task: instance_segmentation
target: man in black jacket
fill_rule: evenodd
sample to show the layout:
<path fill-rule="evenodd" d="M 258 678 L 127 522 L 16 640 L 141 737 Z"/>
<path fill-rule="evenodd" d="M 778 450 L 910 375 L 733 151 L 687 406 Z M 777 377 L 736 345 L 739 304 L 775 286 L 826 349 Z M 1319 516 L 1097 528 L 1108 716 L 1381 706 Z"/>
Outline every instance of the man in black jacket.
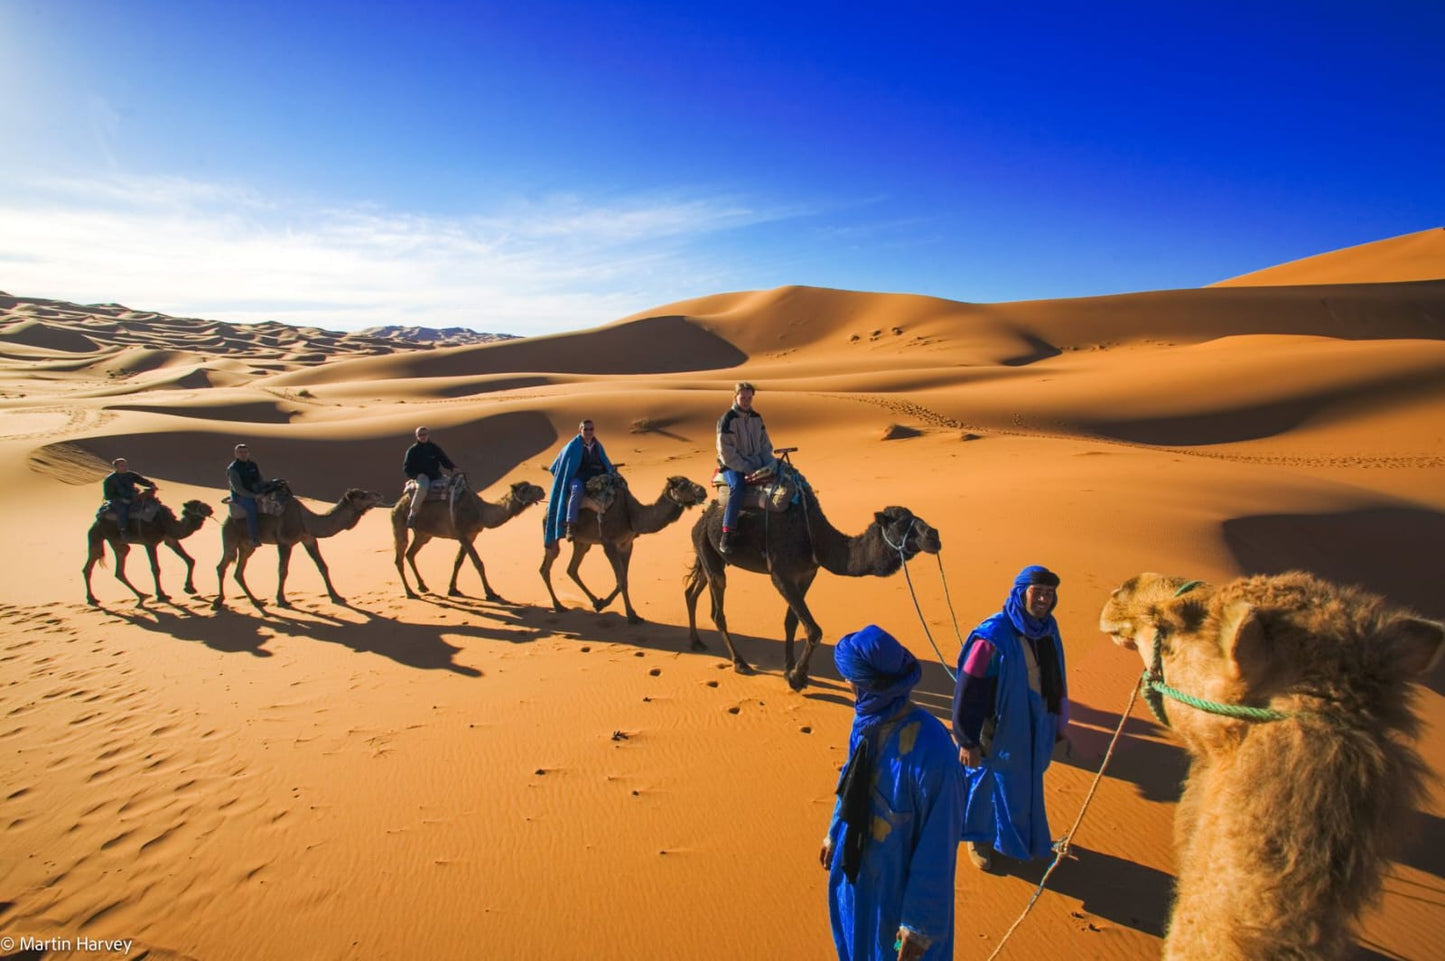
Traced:
<path fill-rule="evenodd" d="M 234 446 L 235 459 L 228 465 L 227 474 L 232 503 L 239 505 L 246 514 L 248 530 L 253 548 L 261 545 L 259 522 L 259 510 L 256 498 L 272 489 L 272 483 L 264 481 L 258 465 L 251 459 L 248 446 L 243 443 Z"/>
<path fill-rule="evenodd" d="M 135 472 L 128 470 L 126 458 L 118 457 L 112 461 L 113 471 L 103 479 L 103 496 L 116 513 L 119 529 L 123 540 L 129 540 L 129 516 L 132 503 L 139 493 L 137 488 L 156 489 L 157 485 L 152 481 Z"/>
<path fill-rule="evenodd" d="M 417 482 L 417 488 L 413 495 L 406 527 L 414 527 L 432 482 L 454 471 L 456 467 L 439 445 L 430 440 L 429 428 L 422 426 L 415 429 L 416 442 L 406 450 L 403 468 L 405 475 Z"/>

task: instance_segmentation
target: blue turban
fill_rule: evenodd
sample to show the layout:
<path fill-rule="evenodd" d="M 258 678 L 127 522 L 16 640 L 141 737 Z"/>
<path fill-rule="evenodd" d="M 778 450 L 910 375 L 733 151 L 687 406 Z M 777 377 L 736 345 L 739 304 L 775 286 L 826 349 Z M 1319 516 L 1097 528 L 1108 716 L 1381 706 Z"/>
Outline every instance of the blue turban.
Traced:
<path fill-rule="evenodd" d="M 1038 638 L 1055 634 L 1058 630 L 1057 624 L 1051 612 L 1042 619 L 1036 618 L 1029 614 L 1025 602 L 1025 595 L 1028 587 L 1038 585 L 1057 587 L 1060 582 L 1058 576 L 1043 566 L 1031 565 L 1023 569 L 1017 577 L 1004 607 L 1004 612 L 1019 633 L 1030 638 Z"/>
<path fill-rule="evenodd" d="M 893 637 L 874 624 L 840 638 L 834 650 L 834 660 L 840 674 L 858 688 L 852 739 L 854 745 L 870 729 L 893 715 L 906 699 L 921 677 L 921 667 L 916 658 Z"/>

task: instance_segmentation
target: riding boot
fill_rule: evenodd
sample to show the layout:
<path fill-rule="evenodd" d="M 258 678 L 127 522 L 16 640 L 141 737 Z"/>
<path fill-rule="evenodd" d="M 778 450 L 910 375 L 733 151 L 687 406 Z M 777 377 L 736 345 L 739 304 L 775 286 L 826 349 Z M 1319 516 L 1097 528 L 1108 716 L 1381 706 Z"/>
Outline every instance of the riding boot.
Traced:
<path fill-rule="evenodd" d="M 734 547 L 735 533 L 731 530 L 723 530 L 719 542 L 719 551 L 723 554 L 732 554 Z"/>
<path fill-rule="evenodd" d="M 566 524 L 564 535 L 566 541 L 571 542 L 574 540 L 575 530 L 575 524 L 570 522 Z"/>

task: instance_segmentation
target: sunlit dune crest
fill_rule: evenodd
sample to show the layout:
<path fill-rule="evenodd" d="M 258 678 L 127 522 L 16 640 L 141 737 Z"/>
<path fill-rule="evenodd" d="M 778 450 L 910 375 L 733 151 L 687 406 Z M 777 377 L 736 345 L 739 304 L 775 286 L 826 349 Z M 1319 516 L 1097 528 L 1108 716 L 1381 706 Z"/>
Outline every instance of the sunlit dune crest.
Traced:
<path fill-rule="evenodd" d="M 1139 659 L 1099 635 L 1098 614 L 1112 587 L 1143 570 L 1215 582 L 1296 568 L 1365 588 L 1431 619 L 1445 619 L 1437 558 L 1445 532 L 1445 269 L 1445 231 L 1433 230 L 1298 261 L 1201 289 L 994 304 L 805 287 L 712 294 L 648 309 L 600 327 L 544 337 L 433 347 L 369 335 L 179 318 L 123 307 L 0 296 L 0 488 L 10 575 L 0 579 L 0 740 L 8 765 L 0 806 L 0 934 L 131 938 L 154 958 L 746 958 L 831 957 L 824 873 L 816 864 L 853 715 L 830 654 L 839 635 L 874 622 L 894 632 L 925 664 L 915 699 L 947 720 L 958 639 L 1000 606 L 1018 569 L 1037 562 L 1057 571 L 1075 750 L 1045 778 L 1054 834 L 1072 824 L 1139 673 Z M 544 503 L 481 530 L 474 547 L 501 601 L 485 601 L 474 564 L 439 536 L 415 557 L 432 593 L 408 600 L 398 573 L 393 518 L 412 430 L 425 423 L 485 503 L 502 504 L 517 483 L 551 486 L 546 464 L 589 417 L 642 512 L 660 503 L 674 476 L 711 486 L 715 425 L 737 381 L 751 381 L 774 444 L 789 447 L 832 526 L 852 536 L 897 504 L 936 528 L 943 548 L 890 577 L 818 575 L 806 599 L 824 634 L 802 693 L 783 679 L 784 603 L 765 575 L 728 571 L 728 626 L 757 675 L 734 674 L 704 600 L 697 613 L 706 652 L 691 651 L 683 589 L 697 509 L 632 541 L 628 593 L 644 621 L 629 624 L 618 601 L 599 613 L 565 572 L 571 544 L 550 572 L 562 611 L 555 611 L 540 574 Z M 1004 956 L 1155 959 L 1168 915 L 1182 752 L 1139 706 L 1065 860 Z M 267 477 L 284 477 L 312 515 L 335 518 L 378 491 L 386 503 L 326 530 L 315 545 L 344 604 L 331 601 L 305 545 L 290 555 L 285 608 L 276 606 L 277 550 L 268 544 L 251 557 L 244 578 L 266 607 L 253 607 L 232 580 L 215 610 L 226 466 L 243 440 Z M 86 605 L 81 568 L 104 473 L 117 455 L 158 484 L 194 563 L 192 597 L 181 556 L 162 545 L 158 577 L 170 601 L 139 601 L 116 577 L 112 553 L 90 575 L 98 606 Z M 1408 825 L 1413 834 L 1359 930 L 1360 956 L 1427 958 L 1437 954 L 1445 801 L 1437 792 Z M 1032 895 L 1042 864 L 985 876 L 961 858 L 956 885 L 959 957 L 986 958 Z M 1445 772 L 1445 689 L 1438 671 L 1419 690 L 1424 755 L 1435 774 Z M 607 596 L 614 568 L 594 549 L 579 567 L 589 590 Z M 144 547 L 131 546 L 124 571 L 140 592 L 156 591 Z M 457 561 L 459 597 L 443 593 Z"/>
<path fill-rule="evenodd" d="M 1388 283 L 1445 279 L 1445 226 L 1320 254 L 1217 282 L 1215 287 L 1236 286 L 1360 283 Z"/>

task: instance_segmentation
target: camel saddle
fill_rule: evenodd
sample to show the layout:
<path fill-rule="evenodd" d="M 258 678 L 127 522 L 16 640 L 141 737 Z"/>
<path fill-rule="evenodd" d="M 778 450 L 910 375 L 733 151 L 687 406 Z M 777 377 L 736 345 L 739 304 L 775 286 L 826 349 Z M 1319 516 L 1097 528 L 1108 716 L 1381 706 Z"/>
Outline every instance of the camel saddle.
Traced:
<path fill-rule="evenodd" d="M 811 489 L 804 477 L 789 464 L 775 460 L 772 465 L 759 471 L 748 482 L 742 497 L 741 510 L 759 510 L 780 514 L 799 501 L 802 491 Z M 713 475 L 712 482 L 719 501 L 725 506 L 732 491 L 723 476 L 723 468 L 718 467 Z"/>
<path fill-rule="evenodd" d="M 259 514 L 264 515 L 281 516 L 284 512 L 286 503 L 293 497 L 288 484 L 283 480 L 271 481 L 272 489 L 259 495 L 256 499 Z M 246 511 L 229 496 L 223 499 L 223 503 L 229 504 L 229 518 L 246 518 Z"/>
<path fill-rule="evenodd" d="M 132 523 L 148 523 L 155 520 L 162 506 L 158 500 L 153 497 L 141 496 L 132 501 L 129 518 Z M 107 500 L 102 502 L 96 514 L 96 520 L 108 520 L 118 523 L 119 518 L 111 502 Z"/>
<path fill-rule="evenodd" d="M 594 476 L 585 482 L 583 499 L 580 504 L 581 509 L 591 510 L 600 515 L 606 512 L 611 506 L 620 492 L 626 489 L 627 484 L 624 478 L 614 471 L 614 472 Z"/>
<path fill-rule="evenodd" d="M 443 477 L 431 482 L 424 501 L 445 501 L 450 499 L 450 495 L 453 488 L 466 488 L 466 476 L 460 471 L 456 471 L 448 477 Z M 405 483 L 403 489 L 403 496 L 409 498 L 413 496 L 419 485 L 418 479 L 410 478 Z"/>

